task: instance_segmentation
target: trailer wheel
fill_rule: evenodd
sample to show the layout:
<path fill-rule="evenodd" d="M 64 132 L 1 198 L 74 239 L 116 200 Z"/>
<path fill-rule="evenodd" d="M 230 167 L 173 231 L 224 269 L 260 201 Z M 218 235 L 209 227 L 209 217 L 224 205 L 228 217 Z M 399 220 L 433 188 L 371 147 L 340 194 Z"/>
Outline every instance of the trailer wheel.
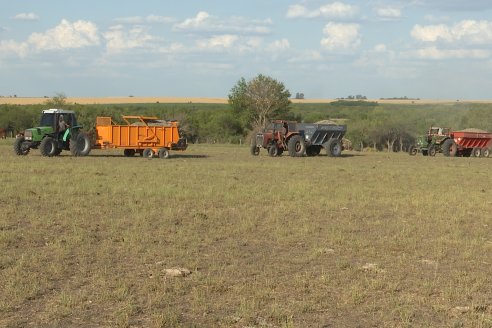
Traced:
<path fill-rule="evenodd" d="M 15 141 L 13 146 L 15 154 L 20 156 L 24 156 L 28 154 L 30 150 L 30 148 L 25 146 L 24 144 L 25 140 L 24 136 L 20 136 L 22 137 L 17 137 Z"/>
<path fill-rule="evenodd" d="M 481 151 L 481 156 L 487 158 L 489 157 L 490 153 L 490 149 L 488 148 L 483 148 Z"/>
<path fill-rule="evenodd" d="M 444 155 L 445 156 L 449 157 L 449 156 L 453 157 L 456 156 L 457 152 L 457 146 L 453 139 L 448 139 L 444 141 L 441 148 Z"/>
<path fill-rule="evenodd" d="M 324 147 L 326 150 L 328 156 L 333 157 L 338 157 L 341 155 L 342 149 L 342 144 L 340 140 L 338 139 L 330 138 L 324 145 Z"/>
<path fill-rule="evenodd" d="M 408 152 L 409 152 L 409 155 L 414 156 L 418 153 L 418 151 L 416 147 L 415 146 L 411 146 Z"/>
<path fill-rule="evenodd" d="M 80 132 L 73 136 L 70 140 L 70 150 L 73 156 L 86 156 L 90 153 L 91 149 L 91 142 L 89 137 L 86 133 Z"/>
<path fill-rule="evenodd" d="M 124 156 L 127 157 L 133 157 L 135 154 L 135 150 L 133 149 L 124 149 Z"/>
<path fill-rule="evenodd" d="M 169 153 L 168 149 L 164 148 L 160 148 L 162 149 L 159 149 L 158 154 L 159 158 L 164 159 L 168 159 L 170 157 L 170 153 Z"/>
<path fill-rule="evenodd" d="M 274 144 L 272 145 L 268 148 L 268 154 L 272 157 L 277 157 L 279 154 L 279 150 L 277 146 L 277 145 Z"/>
<path fill-rule="evenodd" d="M 40 149 L 41 155 L 47 157 L 53 157 L 56 151 L 56 146 L 55 142 L 53 138 L 46 136 L 41 142 L 39 147 Z"/>
<path fill-rule="evenodd" d="M 473 148 L 472 152 L 472 156 L 475 157 L 481 157 L 481 152 L 482 152 L 480 148 Z"/>
<path fill-rule="evenodd" d="M 154 152 L 151 148 L 147 148 L 143 150 L 142 156 L 145 158 L 153 158 L 154 154 Z"/>
<path fill-rule="evenodd" d="M 252 144 L 250 148 L 250 151 L 251 155 L 256 156 L 258 156 L 259 155 L 260 149 L 256 144 Z"/>
<path fill-rule="evenodd" d="M 288 144 L 288 151 L 290 156 L 295 157 L 301 157 L 305 154 L 306 148 L 304 140 L 301 135 L 294 135 L 289 139 Z"/>

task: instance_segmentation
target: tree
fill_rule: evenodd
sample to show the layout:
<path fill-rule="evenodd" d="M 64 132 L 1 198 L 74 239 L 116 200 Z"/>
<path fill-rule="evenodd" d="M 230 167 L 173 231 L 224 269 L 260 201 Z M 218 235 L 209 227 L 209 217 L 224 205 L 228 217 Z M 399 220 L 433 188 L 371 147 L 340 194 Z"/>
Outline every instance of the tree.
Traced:
<path fill-rule="evenodd" d="M 284 84 L 270 77 L 260 74 L 255 78 L 248 82 L 242 77 L 231 90 L 229 96 L 229 103 L 236 113 L 240 115 L 250 127 L 254 129 L 264 127 L 269 119 L 276 117 L 280 117 L 288 113 L 290 103 L 289 99 L 291 95 L 289 91 L 285 88 Z"/>
<path fill-rule="evenodd" d="M 48 107 L 53 108 L 61 108 L 67 105 L 67 98 L 65 94 L 63 93 L 56 93 L 53 97 L 45 101 L 45 103 Z"/>

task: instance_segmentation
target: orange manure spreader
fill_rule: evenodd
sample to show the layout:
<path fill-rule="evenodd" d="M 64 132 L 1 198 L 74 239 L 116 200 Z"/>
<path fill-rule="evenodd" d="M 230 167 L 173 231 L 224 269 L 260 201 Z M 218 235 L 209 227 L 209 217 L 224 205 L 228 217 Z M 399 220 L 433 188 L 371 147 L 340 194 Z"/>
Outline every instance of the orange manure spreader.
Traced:
<path fill-rule="evenodd" d="M 179 137 L 178 125 L 178 121 L 171 121 L 161 120 L 156 117 L 134 116 L 121 116 L 127 124 L 115 124 L 111 117 L 97 117 L 96 122 L 96 139 L 93 148 L 98 149 L 120 148 L 124 150 L 124 156 L 133 156 L 137 153 L 146 158 L 151 158 L 157 155 L 160 158 L 169 158 L 169 150 L 185 150 L 187 147 L 187 140 Z"/>

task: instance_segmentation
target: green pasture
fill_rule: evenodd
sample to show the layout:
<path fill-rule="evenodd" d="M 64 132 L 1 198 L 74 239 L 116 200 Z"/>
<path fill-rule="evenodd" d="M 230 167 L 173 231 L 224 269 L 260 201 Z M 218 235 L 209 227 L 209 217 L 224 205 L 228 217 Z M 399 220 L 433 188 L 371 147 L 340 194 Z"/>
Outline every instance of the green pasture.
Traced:
<path fill-rule="evenodd" d="M 26 157 L 16 157 L 12 150 L 13 139 L 0 140 L 0 326 L 5 327 L 492 327 L 492 176 L 492 158 L 411 157 L 404 153 L 368 152 L 345 152 L 342 157 L 270 158 L 264 150 L 258 157 L 251 157 L 247 146 L 221 145 L 190 145 L 189 149 L 167 160 L 123 157 L 121 151 L 93 151 L 89 157 L 76 158 L 65 152 L 57 158 L 44 158 L 35 149 Z M 192 273 L 182 277 L 167 276 L 165 269 L 186 268 Z"/>

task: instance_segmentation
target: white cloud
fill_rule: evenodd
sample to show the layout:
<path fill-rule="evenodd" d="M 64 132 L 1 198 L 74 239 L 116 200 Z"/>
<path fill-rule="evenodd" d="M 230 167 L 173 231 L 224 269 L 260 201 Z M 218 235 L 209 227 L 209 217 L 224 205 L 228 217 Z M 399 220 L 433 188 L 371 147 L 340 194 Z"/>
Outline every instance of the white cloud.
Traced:
<path fill-rule="evenodd" d="M 15 20 L 31 21 L 35 21 L 39 20 L 39 16 L 37 14 L 33 13 L 20 13 L 11 18 Z"/>
<path fill-rule="evenodd" d="M 361 42 L 361 38 L 359 32 L 359 24 L 352 24 L 334 23 L 330 22 L 324 27 L 323 32 L 325 36 L 321 41 L 321 45 L 326 49 L 330 51 L 339 51 L 354 50 L 359 46 Z"/>
<path fill-rule="evenodd" d="M 98 29 L 94 23 L 87 21 L 79 20 L 72 23 L 64 19 L 63 19 L 58 26 L 43 33 L 32 33 L 27 42 L 37 50 L 39 51 L 69 49 L 98 45 L 100 43 Z"/>
<path fill-rule="evenodd" d="M 29 46 L 27 42 L 16 42 L 12 40 L 3 40 L 1 41 L 0 42 L 0 55 L 7 55 L 12 54 L 18 56 L 22 58 L 28 55 Z"/>
<path fill-rule="evenodd" d="M 289 6 L 286 16 L 289 18 L 314 18 L 318 17 L 331 18 L 348 18 L 353 16 L 357 13 L 358 9 L 357 7 L 352 5 L 343 3 L 343 2 L 336 1 L 311 10 L 303 5 L 299 4 Z"/>
<path fill-rule="evenodd" d="M 416 50 L 410 53 L 411 57 L 416 57 L 422 59 L 431 59 L 435 60 L 452 59 L 466 59 L 470 58 L 475 59 L 486 59 L 491 57 L 492 51 L 488 50 L 480 49 L 439 49 L 436 47 L 427 47 L 420 49 Z"/>
<path fill-rule="evenodd" d="M 402 14 L 400 9 L 391 7 L 383 7 L 377 9 L 376 12 L 379 18 L 385 20 L 395 20 L 401 18 Z"/>
<path fill-rule="evenodd" d="M 237 35 L 233 35 L 230 34 L 226 35 L 215 36 L 208 39 L 199 40 L 197 41 L 197 45 L 199 48 L 206 49 L 229 48 L 233 47 L 233 46 L 239 38 Z"/>
<path fill-rule="evenodd" d="M 271 33 L 270 26 L 273 22 L 269 19 L 263 20 L 251 20 L 241 17 L 232 17 L 222 20 L 203 11 L 200 11 L 195 17 L 186 19 L 180 23 L 174 24 L 173 29 L 177 31 L 203 33 L 212 33 L 216 34 L 219 33 L 228 34 L 232 33 L 237 34 L 257 34 L 262 35 Z"/>
<path fill-rule="evenodd" d="M 464 20 L 452 26 L 443 24 L 435 25 L 428 25 L 424 26 L 418 25 L 414 26 L 411 32 L 411 36 L 418 41 L 427 42 L 431 42 L 444 41 L 449 43 L 460 42 L 475 44 L 489 44 L 492 40 L 492 21 L 487 21 Z"/>
<path fill-rule="evenodd" d="M 147 29 L 141 26 L 136 26 L 126 31 L 122 25 L 118 25 L 110 28 L 110 30 L 103 34 L 106 41 L 106 49 L 111 53 L 120 52 L 124 50 L 130 49 L 141 48 L 149 48 L 154 47 L 154 42 L 157 38 L 149 34 Z"/>
<path fill-rule="evenodd" d="M 276 40 L 270 44 L 267 48 L 268 51 L 271 52 L 282 52 L 288 50 L 290 47 L 290 43 L 286 38 L 280 40 Z"/>
<path fill-rule="evenodd" d="M 147 16 L 139 16 L 125 17 L 117 18 L 113 21 L 115 21 L 118 23 L 125 24 L 158 24 L 156 23 L 167 24 L 173 23 L 177 20 L 176 19 L 171 17 L 154 15 L 151 15 Z"/>

